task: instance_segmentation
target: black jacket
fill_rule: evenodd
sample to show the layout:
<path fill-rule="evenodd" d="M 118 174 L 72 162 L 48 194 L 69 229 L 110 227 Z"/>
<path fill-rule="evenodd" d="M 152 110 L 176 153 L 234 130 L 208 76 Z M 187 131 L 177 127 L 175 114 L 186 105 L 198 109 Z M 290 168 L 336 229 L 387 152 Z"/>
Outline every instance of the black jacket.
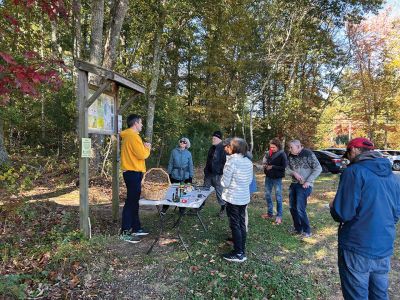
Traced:
<path fill-rule="evenodd" d="M 264 168 L 264 172 L 266 176 L 267 177 L 276 179 L 277 178 L 283 178 L 285 175 L 285 170 L 287 166 L 288 163 L 286 154 L 284 151 L 280 151 L 271 156 L 267 153 L 265 157 L 266 159 L 266 164 L 268 165 L 272 165 L 272 169 L 270 170 L 266 170 L 268 169 Z"/>
<path fill-rule="evenodd" d="M 211 146 L 208 152 L 207 160 L 205 170 L 204 168 L 204 173 L 206 176 L 211 175 L 221 175 L 223 174 L 223 170 L 226 160 L 226 154 L 223 147 L 222 142 L 215 146 Z"/>

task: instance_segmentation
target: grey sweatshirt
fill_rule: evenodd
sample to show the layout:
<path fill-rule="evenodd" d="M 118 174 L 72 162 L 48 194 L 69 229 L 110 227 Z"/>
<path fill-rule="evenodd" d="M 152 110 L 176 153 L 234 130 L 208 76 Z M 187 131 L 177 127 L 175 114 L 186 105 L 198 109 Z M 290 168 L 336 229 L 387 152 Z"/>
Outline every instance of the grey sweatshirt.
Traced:
<path fill-rule="evenodd" d="M 296 178 L 292 175 L 295 172 L 301 175 L 304 179 L 306 183 L 307 181 L 312 187 L 315 180 L 320 174 L 322 172 L 322 168 L 318 160 L 315 155 L 311 150 L 307 149 L 302 149 L 300 153 L 297 155 L 290 154 L 288 158 L 288 166 L 286 169 L 286 174 L 292 176 L 292 183 L 299 183 L 303 184 L 304 182 L 298 182 Z"/>

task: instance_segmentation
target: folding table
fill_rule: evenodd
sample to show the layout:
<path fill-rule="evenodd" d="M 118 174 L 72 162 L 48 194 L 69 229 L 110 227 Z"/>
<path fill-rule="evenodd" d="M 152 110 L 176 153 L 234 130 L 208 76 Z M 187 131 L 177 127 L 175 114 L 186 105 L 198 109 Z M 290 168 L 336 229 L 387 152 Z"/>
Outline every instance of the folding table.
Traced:
<path fill-rule="evenodd" d="M 207 231 L 206 227 L 203 222 L 200 215 L 201 210 L 201 206 L 214 190 L 214 187 L 198 186 L 193 186 L 193 190 L 185 194 L 179 198 L 178 202 L 173 202 L 177 192 L 177 188 L 179 188 L 179 184 L 172 184 L 169 188 L 166 194 L 165 199 L 161 200 L 151 200 L 143 198 L 139 200 L 139 204 L 143 206 L 145 205 L 156 206 L 158 211 L 160 226 L 159 234 L 158 235 L 147 252 L 149 255 L 155 245 L 160 239 L 163 233 L 165 224 L 166 214 L 161 211 L 162 206 L 164 205 L 187 208 L 182 212 L 179 209 L 179 215 L 178 219 L 177 219 L 172 227 L 177 229 L 177 234 L 183 246 L 189 257 L 191 256 L 186 245 L 184 242 L 180 232 L 180 225 L 184 216 L 190 214 L 195 215 L 198 219 L 202 226 L 205 232 Z M 192 213 L 188 213 L 190 208 Z"/>

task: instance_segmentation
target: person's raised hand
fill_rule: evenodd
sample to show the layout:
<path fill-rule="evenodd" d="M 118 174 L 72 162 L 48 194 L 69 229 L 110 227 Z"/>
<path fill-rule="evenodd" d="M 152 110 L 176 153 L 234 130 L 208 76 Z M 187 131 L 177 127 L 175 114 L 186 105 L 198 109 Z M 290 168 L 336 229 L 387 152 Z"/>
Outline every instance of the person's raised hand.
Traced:
<path fill-rule="evenodd" d="M 296 172 L 294 172 L 293 175 L 296 179 L 297 181 L 298 179 L 299 183 L 303 184 L 304 183 L 304 179 L 301 175 Z"/>

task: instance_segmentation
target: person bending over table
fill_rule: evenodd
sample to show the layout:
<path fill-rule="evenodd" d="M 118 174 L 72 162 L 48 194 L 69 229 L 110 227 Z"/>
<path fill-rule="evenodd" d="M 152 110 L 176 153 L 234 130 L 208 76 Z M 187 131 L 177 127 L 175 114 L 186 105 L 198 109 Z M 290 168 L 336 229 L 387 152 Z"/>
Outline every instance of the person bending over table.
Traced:
<path fill-rule="evenodd" d="M 250 201 L 250 193 L 249 186 L 253 177 L 253 166 L 251 161 L 246 156 L 248 147 L 246 141 L 240 138 L 233 138 L 230 144 L 232 154 L 228 156 L 223 171 L 223 175 L 221 180 L 221 184 L 223 188 L 222 199 L 227 203 L 226 207 L 233 238 L 234 249 L 232 252 L 224 254 L 223 257 L 226 260 L 236 262 L 242 262 L 247 259 L 245 252 L 246 235 L 245 214 L 247 205 Z"/>
<path fill-rule="evenodd" d="M 182 183 L 180 182 L 188 183 L 192 183 L 193 174 L 194 172 L 192 156 L 189 150 L 191 144 L 188 138 L 182 137 L 178 142 L 177 147 L 172 150 L 167 170 L 170 177 L 171 183 Z M 161 214 L 165 214 L 169 207 L 168 205 L 164 205 L 162 209 Z M 179 207 L 180 213 L 184 212 L 185 208 Z"/>

